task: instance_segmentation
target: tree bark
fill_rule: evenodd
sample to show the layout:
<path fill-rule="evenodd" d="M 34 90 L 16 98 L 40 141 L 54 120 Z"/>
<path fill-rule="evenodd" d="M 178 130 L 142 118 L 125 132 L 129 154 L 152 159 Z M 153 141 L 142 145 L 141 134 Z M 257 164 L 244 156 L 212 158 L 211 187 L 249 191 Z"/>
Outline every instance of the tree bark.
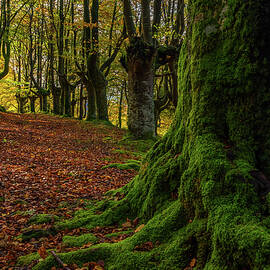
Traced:
<path fill-rule="evenodd" d="M 106 81 L 103 75 L 100 70 L 99 71 L 97 60 L 98 62 L 98 57 L 96 53 L 92 53 L 92 54 L 88 56 L 87 66 L 89 83 L 90 85 L 89 87 L 95 91 L 96 99 L 97 119 L 102 120 L 108 121 L 108 110 L 107 106 L 106 85 Z"/>
<path fill-rule="evenodd" d="M 132 136 L 138 139 L 147 138 L 155 136 L 154 104 L 153 95 L 153 83 L 154 78 L 153 69 L 153 62 L 155 54 L 155 49 L 150 45 L 146 43 L 140 38 L 134 38 L 131 43 L 129 48 L 127 50 L 128 78 L 128 129 Z"/>

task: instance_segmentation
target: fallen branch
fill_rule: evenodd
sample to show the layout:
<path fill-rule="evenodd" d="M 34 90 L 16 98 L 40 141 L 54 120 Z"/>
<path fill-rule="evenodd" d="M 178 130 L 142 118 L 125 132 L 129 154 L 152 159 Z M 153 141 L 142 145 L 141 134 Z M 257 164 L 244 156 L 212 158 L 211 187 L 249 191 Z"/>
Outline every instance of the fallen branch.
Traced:
<path fill-rule="evenodd" d="M 65 266 L 65 265 L 62 261 L 56 254 L 54 251 L 50 251 L 50 252 L 54 257 L 59 264 L 65 269 L 63 270 L 71 270 L 69 267 Z"/>

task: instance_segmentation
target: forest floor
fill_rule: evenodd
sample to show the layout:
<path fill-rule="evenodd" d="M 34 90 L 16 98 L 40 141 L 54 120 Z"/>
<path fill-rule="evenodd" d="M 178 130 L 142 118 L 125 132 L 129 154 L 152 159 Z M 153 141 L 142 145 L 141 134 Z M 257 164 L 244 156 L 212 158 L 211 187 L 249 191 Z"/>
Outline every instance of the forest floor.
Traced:
<path fill-rule="evenodd" d="M 136 175 L 136 171 L 131 169 L 123 170 L 116 168 L 102 168 L 111 163 L 123 163 L 129 159 L 139 159 L 150 146 L 150 142 L 144 142 L 138 143 L 124 140 L 125 131 L 109 125 L 88 123 L 87 122 L 47 115 L 35 114 L 18 114 L 0 113 L 0 269 L 16 269 L 15 264 L 19 256 L 37 252 L 41 257 L 45 257 L 47 250 L 52 249 L 63 252 L 77 249 L 82 247 L 63 246 L 62 240 L 65 235 L 73 236 L 88 232 L 93 234 L 99 242 L 105 242 L 118 241 L 124 238 L 126 234 L 121 234 L 113 239 L 105 236 L 109 233 L 118 232 L 125 229 L 114 227 L 102 228 L 98 227 L 91 230 L 82 228 L 63 231 L 41 237 L 32 237 L 26 241 L 19 236 L 30 230 L 51 229 L 56 219 L 68 219 L 73 217 L 75 211 L 86 208 L 88 200 L 101 200 L 105 192 L 121 187 L 127 183 Z M 17 268 L 20 269 L 31 269 L 31 265 L 27 268 Z"/>

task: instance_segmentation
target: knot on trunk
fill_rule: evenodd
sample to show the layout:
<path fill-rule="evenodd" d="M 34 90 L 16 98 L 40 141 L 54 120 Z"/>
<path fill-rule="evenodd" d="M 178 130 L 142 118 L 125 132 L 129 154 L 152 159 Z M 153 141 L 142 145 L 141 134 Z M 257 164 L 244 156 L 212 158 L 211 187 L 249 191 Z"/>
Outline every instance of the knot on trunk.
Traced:
<path fill-rule="evenodd" d="M 141 37 L 134 37 L 131 41 L 129 46 L 127 49 L 127 61 L 130 62 L 138 61 L 142 63 L 146 63 L 148 62 L 152 63 L 152 61 L 156 53 L 156 50 L 154 46 L 150 44 L 145 42 Z"/>

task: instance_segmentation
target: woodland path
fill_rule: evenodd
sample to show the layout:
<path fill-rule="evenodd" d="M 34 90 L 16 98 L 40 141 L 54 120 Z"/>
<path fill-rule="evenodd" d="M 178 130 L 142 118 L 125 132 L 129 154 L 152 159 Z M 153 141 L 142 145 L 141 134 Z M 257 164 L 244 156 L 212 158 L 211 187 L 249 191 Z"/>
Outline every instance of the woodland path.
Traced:
<path fill-rule="evenodd" d="M 38 242 L 37 238 L 25 243 L 16 239 L 27 226 L 30 217 L 36 214 L 53 214 L 65 218 L 70 218 L 75 211 L 84 207 L 85 199 L 101 199 L 103 194 L 110 189 L 115 189 L 124 185 L 136 174 L 134 170 L 127 170 L 121 171 L 116 168 L 101 169 L 103 166 L 113 162 L 120 162 L 127 158 L 135 158 L 127 152 L 121 154 L 115 150 L 123 149 L 117 144 L 124 135 L 124 131 L 112 126 L 100 125 L 95 125 L 76 120 L 61 118 L 55 116 L 26 114 L 22 115 L 14 114 L 0 113 L 0 269 L 10 269 L 18 257 L 39 250 L 42 245 L 46 248 L 57 248 L 64 233 L 60 233 L 53 237 L 47 237 Z"/>

